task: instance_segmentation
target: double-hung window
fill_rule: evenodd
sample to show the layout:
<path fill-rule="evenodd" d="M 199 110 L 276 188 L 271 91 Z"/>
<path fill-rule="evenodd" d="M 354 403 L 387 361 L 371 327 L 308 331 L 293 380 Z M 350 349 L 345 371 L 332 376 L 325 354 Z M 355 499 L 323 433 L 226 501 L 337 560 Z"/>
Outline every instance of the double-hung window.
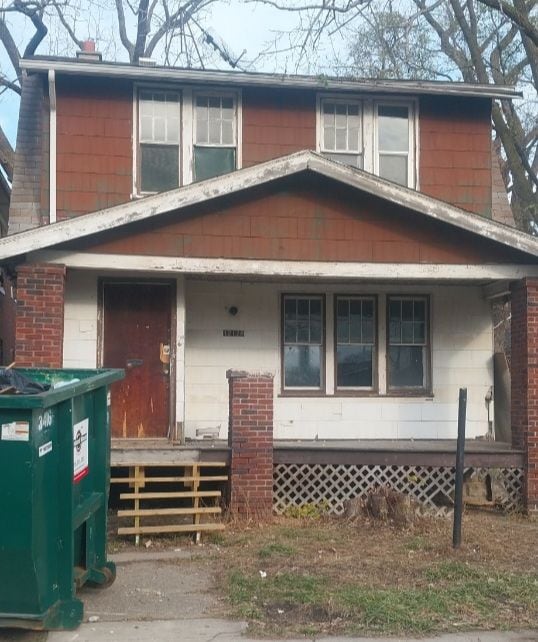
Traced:
<path fill-rule="evenodd" d="M 376 149 L 376 173 L 382 177 L 405 186 L 411 185 L 410 166 L 410 109 L 408 105 L 392 104 L 381 104 L 377 103 Z"/>
<path fill-rule="evenodd" d="M 358 101 L 346 101 L 323 99 L 321 103 L 321 152 L 327 157 L 358 168 L 363 168 L 362 137 L 361 125 L 362 127 L 361 106 Z"/>
<path fill-rule="evenodd" d="M 230 172 L 236 169 L 237 163 L 237 135 L 236 114 L 237 108 L 235 96 L 231 95 L 214 95 L 201 93 L 194 96 L 194 142 L 193 177 L 195 182 Z"/>
<path fill-rule="evenodd" d="M 138 187 L 138 191 L 143 193 L 160 192 L 179 187 L 180 167 L 179 163 L 180 153 L 180 97 L 177 92 L 165 91 L 141 90 L 139 92 L 138 108 L 139 122 Z"/>
<path fill-rule="evenodd" d="M 387 365 L 387 385 L 389 391 L 402 390 L 427 390 L 429 386 L 429 340 L 428 297 L 392 296 L 388 298 Z"/>
<path fill-rule="evenodd" d="M 318 98 L 317 135 L 317 150 L 328 158 L 363 170 L 404 186 L 414 188 L 416 184 L 415 155 L 416 106 L 413 100 L 400 100 L 392 102 L 365 95 L 358 97 L 350 97 L 323 95 Z"/>
<path fill-rule="evenodd" d="M 374 380 L 375 374 L 376 318 L 374 297 L 345 296 L 337 296 L 335 303 L 335 356 L 336 390 L 355 389 L 367 389 L 372 390 L 375 386 Z"/>
<path fill-rule="evenodd" d="M 318 295 L 308 296 L 283 295 L 283 326 L 282 330 L 283 342 L 283 390 L 321 390 L 324 385 L 324 361 L 325 357 L 324 342 L 324 298 Z"/>

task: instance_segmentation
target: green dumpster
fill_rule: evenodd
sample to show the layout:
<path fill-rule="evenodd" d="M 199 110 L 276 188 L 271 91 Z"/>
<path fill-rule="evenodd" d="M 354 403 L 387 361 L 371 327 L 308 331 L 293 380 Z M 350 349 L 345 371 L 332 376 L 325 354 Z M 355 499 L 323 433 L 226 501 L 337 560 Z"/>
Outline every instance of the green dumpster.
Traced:
<path fill-rule="evenodd" d="M 107 561 L 106 548 L 107 509 L 110 474 L 109 384 L 125 376 L 122 370 L 70 370 L 16 369 L 22 374 L 37 382 L 51 385 L 51 390 L 31 395 L 2 394 L 0 400 L 0 626 L 37 629 L 69 629 L 77 627 L 82 622 L 83 604 L 75 595 L 76 588 L 85 583 L 107 586 L 115 579 L 115 565 Z"/>

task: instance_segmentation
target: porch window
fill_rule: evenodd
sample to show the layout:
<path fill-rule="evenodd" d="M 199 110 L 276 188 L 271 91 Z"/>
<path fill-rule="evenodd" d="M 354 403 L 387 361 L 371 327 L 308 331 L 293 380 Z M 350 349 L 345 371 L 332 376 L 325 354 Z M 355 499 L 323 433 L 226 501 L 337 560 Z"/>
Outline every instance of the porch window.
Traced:
<path fill-rule="evenodd" d="M 409 173 L 410 129 L 409 106 L 405 105 L 377 104 L 377 173 L 381 177 L 405 186 L 410 185 Z"/>
<path fill-rule="evenodd" d="M 359 168 L 363 167 L 361 124 L 361 107 L 359 101 L 347 102 L 326 99 L 321 101 L 321 121 L 322 125 L 321 150 L 322 154 L 328 158 Z"/>
<path fill-rule="evenodd" d="M 429 302 L 428 297 L 388 297 L 387 366 L 387 381 L 389 391 L 407 390 L 411 391 L 426 390 L 429 386 L 429 325 L 428 314 Z"/>
<path fill-rule="evenodd" d="M 177 188 L 179 184 L 180 100 L 177 92 L 140 90 L 138 103 L 139 109 L 139 157 L 138 161 L 139 191 L 148 193 L 164 191 Z"/>
<path fill-rule="evenodd" d="M 374 365 L 376 325 L 375 302 L 375 297 L 337 296 L 335 305 L 336 313 L 335 325 L 336 369 L 336 389 L 374 389 Z"/>
<path fill-rule="evenodd" d="M 207 95 L 197 94 L 195 98 L 194 156 L 194 180 L 199 181 L 230 172 L 236 169 L 237 144 L 236 139 L 236 102 L 233 95 Z"/>
<path fill-rule="evenodd" d="M 288 390 L 298 389 L 305 390 L 320 390 L 324 384 L 323 368 L 324 358 L 324 298 L 320 296 L 304 296 L 284 295 L 282 309 L 283 365 L 283 388 Z"/>

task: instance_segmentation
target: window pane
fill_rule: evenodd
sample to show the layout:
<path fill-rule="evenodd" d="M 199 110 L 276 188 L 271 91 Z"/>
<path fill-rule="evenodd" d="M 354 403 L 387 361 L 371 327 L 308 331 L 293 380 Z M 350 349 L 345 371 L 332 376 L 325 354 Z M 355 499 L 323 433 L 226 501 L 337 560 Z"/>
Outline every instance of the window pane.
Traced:
<path fill-rule="evenodd" d="M 347 150 L 347 129 L 336 129 L 335 149 L 340 150 Z"/>
<path fill-rule="evenodd" d="M 164 118 L 154 118 L 154 136 L 153 138 L 154 142 L 165 142 L 166 138 L 166 122 Z"/>
<path fill-rule="evenodd" d="M 224 112 L 232 112 L 233 110 L 233 99 L 230 95 L 229 97 L 223 97 L 222 100 L 222 108 Z M 223 116 L 226 117 L 230 117 L 229 113 L 228 115 Z"/>
<path fill-rule="evenodd" d="M 140 168 L 141 177 L 140 184 L 141 191 L 146 192 L 160 192 L 176 188 L 179 184 L 179 148 L 175 146 L 142 144 L 140 148 L 141 155 Z"/>
<path fill-rule="evenodd" d="M 222 121 L 222 144 L 228 145 L 232 145 L 234 143 L 233 126 L 232 121 Z"/>
<path fill-rule="evenodd" d="M 379 150 L 384 151 L 408 151 L 409 147 L 408 112 L 408 108 L 401 106 L 386 106 L 381 105 L 378 109 L 378 142 Z"/>
<path fill-rule="evenodd" d="M 284 323 L 284 339 L 285 343 L 297 343 L 297 325 L 295 320 L 291 321 L 287 319 Z"/>
<path fill-rule="evenodd" d="M 295 320 L 296 316 L 296 309 L 297 301 L 296 299 L 286 298 L 284 306 L 285 312 L 285 320 Z"/>
<path fill-rule="evenodd" d="M 425 368 L 424 364 L 425 348 L 421 346 L 389 346 L 389 367 L 388 378 L 389 388 L 402 388 L 409 387 L 422 388 L 425 384 Z"/>
<path fill-rule="evenodd" d="M 363 165 L 362 160 L 362 155 L 356 154 L 350 154 L 331 152 L 324 152 L 323 156 L 332 160 L 361 169 Z"/>
<path fill-rule="evenodd" d="M 362 333 L 361 329 L 362 321 L 362 310 L 361 301 L 352 299 L 350 302 L 350 343 L 361 343 L 362 339 Z"/>
<path fill-rule="evenodd" d="M 343 299 L 338 299 L 337 304 L 337 317 L 336 321 L 337 327 L 337 343 L 349 343 L 349 300 Z"/>
<path fill-rule="evenodd" d="M 140 137 L 141 141 L 152 141 L 153 137 L 153 120 L 151 116 L 144 116 L 144 114 L 141 118 L 141 126 Z"/>
<path fill-rule="evenodd" d="M 211 144 L 221 144 L 221 125 L 220 120 L 216 120 L 210 119 L 209 122 L 209 131 L 208 142 Z"/>
<path fill-rule="evenodd" d="M 408 161 L 407 156 L 384 155 L 380 154 L 379 159 L 379 176 L 396 183 L 407 186 L 408 182 Z"/>
<path fill-rule="evenodd" d="M 194 154 L 194 170 L 195 180 L 199 181 L 230 172 L 235 169 L 235 148 L 225 148 L 195 147 Z"/>
<path fill-rule="evenodd" d="M 413 305 L 414 307 L 414 318 L 415 322 L 421 321 L 425 322 L 425 301 L 421 300 L 415 300 Z"/>
<path fill-rule="evenodd" d="M 285 387 L 304 387 L 319 388 L 321 385 L 321 346 L 302 345 L 300 346 L 285 346 L 284 351 L 284 383 Z"/>
<path fill-rule="evenodd" d="M 373 383 L 373 361 L 372 357 L 373 353 L 372 346 L 354 345 L 338 345 L 337 350 L 337 387 L 372 387 Z"/>
<path fill-rule="evenodd" d="M 333 128 L 331 128 L 325 127 L 324 132 L 324 148 L 327 149 L 335 149 L 335 133 Z"/>
<path fill-rule="evenodd" d="M 414 342 L 414 335 L 413 333 L 414 325 L 412 321 L 407 321 L 403 320 L 401 325 L 402 331 L 402 335 L 401 342 L 405 344 Z"/>

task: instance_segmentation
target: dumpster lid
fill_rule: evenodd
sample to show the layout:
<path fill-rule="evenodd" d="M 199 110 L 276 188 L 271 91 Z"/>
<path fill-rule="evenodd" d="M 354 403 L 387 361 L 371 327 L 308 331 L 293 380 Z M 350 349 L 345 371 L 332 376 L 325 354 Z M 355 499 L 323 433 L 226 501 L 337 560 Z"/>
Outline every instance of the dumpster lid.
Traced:
<path fill-rule="evenodd" d="M 51 406 L 65 400 L 85 393 L 107 385 L 113 382 L 124 378 L 125 374 L 123 369 L 53 369 L 31 368 L 18 368 L 15 372 L 38 386 L 42 386 L 42 391 L 29 394 L 13 394 L 9 393 L 0 395 L 0 408 L 43 408 Z M 2 387 L 0 378 L 0 388 Z"/>

